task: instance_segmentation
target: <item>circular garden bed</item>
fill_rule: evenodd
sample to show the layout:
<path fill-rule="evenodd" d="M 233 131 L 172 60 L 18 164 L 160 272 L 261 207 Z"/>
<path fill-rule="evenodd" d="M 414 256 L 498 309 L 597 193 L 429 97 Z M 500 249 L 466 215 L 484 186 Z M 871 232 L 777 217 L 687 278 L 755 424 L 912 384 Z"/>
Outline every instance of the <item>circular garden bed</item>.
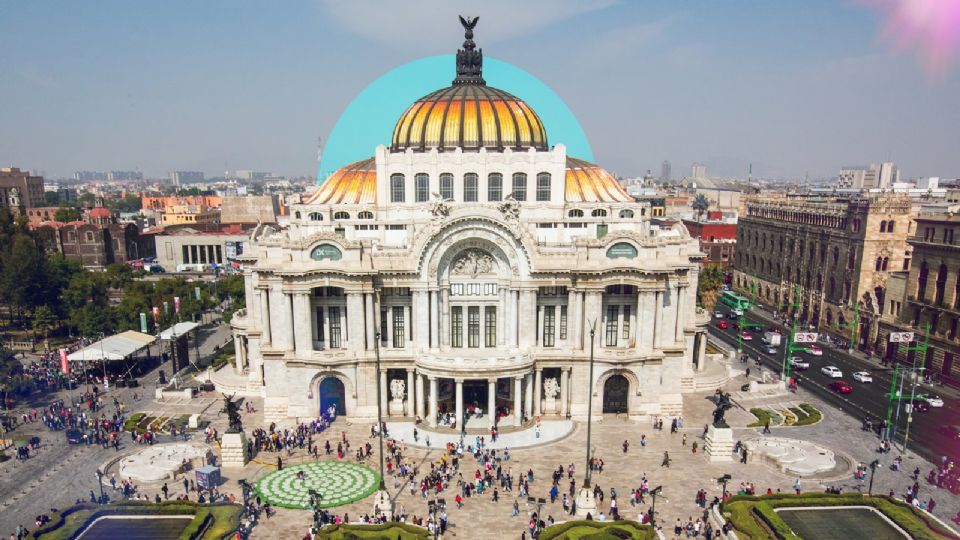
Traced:
<path fill-rule="evenodd" d="M 289 466 L 264 476 L 255 485 L 255 490 L 261 499 L 275 506 L 296 509 L 309 509 L 310 499 L 309 490 L 316 490 L 321 496 L 321 508 L 328 508 L 344 505 L 366 498 L 378 489 L 380 481 L 380 475 L 367 467 L 354 463 L 338 461 L 319 461 Z M 303 479 L 297 479 L 298 472 L 303 472 Z"/>

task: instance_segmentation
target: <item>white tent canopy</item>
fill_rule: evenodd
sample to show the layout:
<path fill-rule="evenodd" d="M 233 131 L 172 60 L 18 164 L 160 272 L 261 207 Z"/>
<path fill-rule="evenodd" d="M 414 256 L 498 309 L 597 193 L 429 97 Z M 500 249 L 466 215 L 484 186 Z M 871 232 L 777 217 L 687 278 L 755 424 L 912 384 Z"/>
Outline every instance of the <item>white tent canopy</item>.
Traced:
<path fill-rule="evenodd" d="M 106 338 L 68 355 L 68 361 L 98 361 L 105 360 L 112 361 L 123 360 L 153 343 L 157 339 L 153 336 L 134 331 L 126 331 Z"/>
<path fill-rule="evenodd" d="M 171 327 L 164 330 L 160 333 L 160 339 L 167 341 L 173 339 L 174 336 L 179 337 L 184 335 L 194 330 L 200 326 L 197 322 L 181 322 L 175 324 Z"/>

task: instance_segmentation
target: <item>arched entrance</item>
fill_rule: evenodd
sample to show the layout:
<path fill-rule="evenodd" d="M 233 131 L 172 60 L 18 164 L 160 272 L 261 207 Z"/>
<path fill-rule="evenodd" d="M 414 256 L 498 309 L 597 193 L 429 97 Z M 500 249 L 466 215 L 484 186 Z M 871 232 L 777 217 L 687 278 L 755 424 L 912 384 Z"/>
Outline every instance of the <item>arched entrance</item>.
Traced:
<path fill-rule="evenodd" d="M 616 374 L 609 377 L 604 383 L 603 400 L 603 413 L 624 413 L 628 412 L 628 402 L 629 383 L 624 375 Z"/>
<path fill-rule="evenodd" d="M 337 415 L 344 415 L 347 413 L 345 405 L 345 391 L 344 384 L 336 377 L 327 377 L 321 381 L 318 387 L 320 411 L 322 413 L 328 409 L 331 405 L 336 407 L 336 411 Z"/>

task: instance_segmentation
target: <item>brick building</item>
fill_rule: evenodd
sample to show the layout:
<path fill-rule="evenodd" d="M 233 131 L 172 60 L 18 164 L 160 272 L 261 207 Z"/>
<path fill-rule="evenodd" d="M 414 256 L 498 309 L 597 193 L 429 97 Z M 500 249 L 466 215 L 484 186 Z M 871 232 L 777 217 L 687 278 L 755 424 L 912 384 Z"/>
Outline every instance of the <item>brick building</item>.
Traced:
<path fill-rule="evenodd" d="M 120 223 L 110 210 L 102 207 L 93 208 L 85 217 L 85 220 L 66 223 L 49 221 L 38 225 L 36 229 L 44 240 L 47 251 L 61 253 L 66 258 L 79 261 L 82 266 L 87 268 L 98 269 L 113 263 L 120 263 L 130 260 L 155 256 L 152 237 L 142 237 L 135 223 Z"/>
<path fill-rule="evenodd" d="M 758 198 L 746 202 L 746 214 L 739 219 L 733 281 L 734 288 L 759 302 L 798 316 L 799 320 L 818 328 L 820 332 L 847 339 L 857 338 L 859 349 L 878 350 L 879 321 L 888 277 L 893 272 L 910 268 L 910 248 L 906 241 L 912 226 L 910 198 L 889 195 L 885 196 L 845 198 Z"/>

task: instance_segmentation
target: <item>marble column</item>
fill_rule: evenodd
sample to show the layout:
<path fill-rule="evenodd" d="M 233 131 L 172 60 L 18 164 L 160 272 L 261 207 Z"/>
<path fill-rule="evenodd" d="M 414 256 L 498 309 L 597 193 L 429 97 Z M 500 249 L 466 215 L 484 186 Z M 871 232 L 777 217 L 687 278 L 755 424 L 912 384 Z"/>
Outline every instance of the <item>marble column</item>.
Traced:
<path fill-rule="evenodd" d="M 589 334 L 592 323 L 596 332 L 595 336 L 596 344 L 602 343 L 603 332 L 602 291 L 586 291 L 585 295 L 583 319 L 584 321 L 583 331 L 584 339 L 584 348 L 589 349 Z"/>
<path fill-rule="evenodd" d="M 291 301 L 288 295 L 282 291 L 281 285 L 277 284 L 270 290 L 271 334 L 273 348 L 284 352 L 293 348 L 292 330 Z"/>
<path fill-rule="evenodd" d="M 489 421 L 488 422 L 490 427 L 494 427 L 496 424 L 496 403 L 495 399 L 496 393 L 496 379 L 488 379 L 488 396 L 487 413 Z"/>
<path fill-rule="evenodd" d="M 430 314 L 430 321 L 429 344 L 431 349 L 438 349 L 440 345 L 439 339 L 440 331 L 440 319 L 439 312 L 438 291 L 434 290 L 429 292 Z"/>
<path fill-rule="evenodd" d="M 414 292 L 414 317 L 412 326 L 417 347 L 421 350 L 425 350 L 430 347 L 430 312 L 428 292 L 419 290 Z"/>
<path fill-rule="evenodd" d="M 428 427 L 437 427 L 438 407 L 438 379 L 433 376 L 428 376 L 429 384 L 429 414 L 427 420 Z"/>
<path fill-rule="evenodd" d="M 533 415 L 536 417 L 541 415 L 541 406 L 542 384 L 542 368 L 537 368 L 534 375 L 533 396 Z"/>
<path fill-rule="evenodd" d="M 241 343 L 242 339 L 241 336 L 238 335 L 234 337 L 235 353 L 235 369 L 236 373 L 242 373 L 244 363 L 242 353 L 243 352 Z"/>
<path fill-rule="evenodd" d="M 375 328 L 374 295 L 371 293 L 364 294 L 365 306 L 364 313 L 366 350 L 374 350 L 375 346 L 374 342 L 376 329 Z"/>
<path fill-rule="evenodd" d="M 463 402 L 463 379 L 455 379 L 455 394 L 456 416 L 456 424 L 461 431 L 465 428 Z"/>
<path fill-rule="evenodd" d="M 707 332 L 702 332 L 698 334 L 699 338 L 696 354 L 697 354 L 696 367 L 697 371 L 702 371 L 705 367 L 705 356 L 706 352 L 707 336 Z"/>
<path fill-rule="evenodd" d="M 518 291 L 514 290 L 509 292 L 511 299 L 509 300 L 511 311 L 511 322 L 509 330 L 510 340 L 510 346 L 516 349 L 519 345 L 519 316 L 520 310 L 519 306 L 520 292 Z"/>
<path fill-rule="evenodd" d="M 400 346 L 394 343 L 394 312 L 391 306 L 386 307 L 387 325 L 386 329 L 387 335 L 387 348 L 393 348 Z"/>
<path fill-rule="evenodd" d="M 524 411 L 526 416 L 532 417 L 533 403 L 532 383 L 533 373 L 528 373 L 523 377 L 524 395 Z"/>
<path fill-rule="evenodd" d="M 636 349 L 641 353 L 648 353 L 653 349 L 654 329 L 656 312 L 654 304 L 654 293 L 647 291 L 640 291 L 638 294 L 637 332 Z"/>
<path fill-rule="evenodd" d="M 577 350 L 582 350 L 583 346 L 582 340 L 583 330 L 582 303 L 582 292 L 570 290 L 568 294 L 568 333 L 570 348 Z"/>
<path fill-rule="evenodd" d="M 440 337 L 441 349 L 445 350 L 450 347 L 450 315 L 449 292 L 449 288 L 444 287 L 440 291 L 440 304 L 439 308 L 440 314 L 440 326 L 439 333 Z"/>
<path fill-rule="evenodd" d="M 415 373 L 415 393 L 416 399 L 415 414 L 422 418 L 425 416 L 424 411 L 424 393 L 423 376 L 419 373 Z"/>
<path fill-rule="evenodd" d="M 384 368 L 379 374 L 380 382 L 380 391 L 381 413 L 384 417 L 388 416 L 388 389 L 387 372 Z"/>
<path fill-rule="evenodd" d="M 537 335 L 537 289 L 527 289 L 520 292 L 519 313 L 519 338 L 520 346 L 524 348 L 529 348 L 535 346 Z"/>
<path fill-rule="evenodd" d="M 348 326 L 348 336 L 349 342 L 348 347 L 353 350 L 361 350 L 366 346 L 365 341 L 365 326 L 364 303 L 361 293 L 357 292 L 351 292 L 347 294 L 346 326 Z"/>
<path fill-rule="evenodd" d="M 653 292 L 654 300 L 653 334 L 654 349 L 660 349 L 663 344 L 662 336 L 663 320 L 663 314 L 664 310 L 662 296 L 663 298 L 663 293 L 659 291 Z"/>
<path fill-rule="evenodd" d="M 407 416 L 411 417 L 415 415 L 415 408 L 416 398 L 420 395 L 415 392 L 414 379 L 414 370 L 410 367 L 407 371 L 407 380 L 406 384 L 407 400 Z"/>
<path fill-rule="evenodd" d="M 561 416 L 566 418 L 568 414 L 569 390 L 569 369 L 564 367 L 561 371 L 560 391 L 561 397 Z"/>
<path fill-rule="evenodd" d="M 685 319 L 684 314 L 686 302 L 686 287 L 678 287 L 675 289 L 676 299 L 676 311 L 675 324 L 676 322 L 675 342 L 683 342 L 684 334 Z"/>
<path fill-rule="evenodd" d="M 497 325 L 496 323 L 497 338 L 496 342 L 497 346 L 502 348 L 505 347 L 508 342 L 506 335 L 507 333 L 507 293 L 506 289 L 500 287 L 498 290 L 498 301 L 496 310 L 497 316 Z"/>
<path fill-rule="evenodd" d="M 260 300 L 261 330 L 261 344 L 266 345 L 272 343 L 271 334 L 271 319 L 269 298 L 269 294 L 267 290 L 262 290 L 259 292 Z"/>
<path fill-rule="evenodd" d="M 520 426 L 522 417 L 521 413 L 522 405 L 521 399 L 522 387 L 522 376 L 514 376 L 514 390 L 513 394 L 514 400 L 513 412 L 514 418 L 514 426 Z"/>
<path fill-rule="evenodd" d="M 312 319 L 309 308 L 310 299 L 307 293 L 303 292 L 297 292 L 293 294 L 293 311 L 294 333 L 296 353 L 299 358 L 308 358 L 311 354 L 313 349 L 311 328 L 310 323 Z"/>

